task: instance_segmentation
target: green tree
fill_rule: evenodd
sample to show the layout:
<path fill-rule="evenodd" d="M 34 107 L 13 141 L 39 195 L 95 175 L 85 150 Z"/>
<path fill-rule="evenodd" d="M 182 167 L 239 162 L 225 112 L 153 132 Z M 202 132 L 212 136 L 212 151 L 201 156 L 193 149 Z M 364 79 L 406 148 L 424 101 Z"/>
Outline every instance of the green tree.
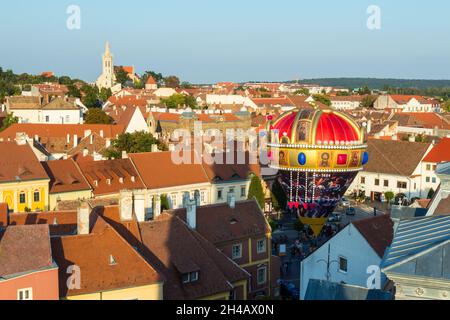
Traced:
<path fill-rule="evenodd" d="M 160 150 L 164 149 L 164 145 L 150 134 L 142 131 L 143 132 L 126 133 L 119 135 L 117 139 L 113 140 L 111 147 L 104 151 L 103 155 L 108 158 L 120 158 L 123 151 L 125 151 L 128 153 L 136 153 L 151 152 L 152 145 L 157 145 Z"/>
<path fill-rule="evenodd" d="M 129 81 L 131 80 L 129 77 L 127 72 L 122 68 L 117 68 L 116 73 L 115 71 L 116 81 L 119 83 L 123 86 Z"/>
<path fill-rule="evenodd" d="M 158 85 L 162 85 L 164 80 L 164 76 L 160 73 L 159 73 L 152 71 L 146 71 L 142 77 L 141 80 L 141 81 L 144 85 L 149 77 L 150 76 L 152 76 L 154 80 L 155 80 Z"/>
<path fill-rule="evenodd" d="M 387 193 L 386 191 L 384 195 L 386 200 L 389 203 L 391 203 L 394 198 L 395 198 L 395 194 L 393 192 L 389 191 Z"/>
<path fill-rule="evenodd" d="M 70 97 L 81 98 L 82 96 L 81 92 L 74 84 L 70 84 L 68 85 L 67 86 L 68 90 L 68 94 Z"/>
<path fill-rule="evenodd" d="M 90 108 L 86 114 L 85 121 L 86 124 L 111 124 L 114 120 L 109 116 L 102 110 L 98 108 Z"/>
<path fill-rule="evenodd" d="M 186 106 L 195 109 L 197 108 L 197 104 L 196 100 L 193 96 L 180 94 L 177 93 L 168 98 L 164 99 L 161 99 L 161 103 L 165 104 L 168 108 L 174 109 L 182 106 Z"/>
<path fill-rule="evenodd" d="M 450 99 L 448 100 L 447 100 L 443 103 L 442 107 L 444 111 L 449 112 L 450 112 Z"/>
<path fill-rule="evenodd" d="M 94 87 L 88 85 L 84 85 L 81 90 L 82 91 L 84 95 L 81 100 L 82 100 L 83 104 L 88 108 L 99 108 L 101 107 L 101 103 L 99 100 L 99 91 L 98 87 L 94 86 Z"/>
<path fill-rule="evenodd" d="M 164 195 L 161 195 L 161 209 L 162 211 L 169 210 L 170 208 L 168 197 L 166 194 L 162 194 Z"/>
<path fill-rule="evenodd" d="M 12 125 L 16 123 L 18 123 L 19 119 L 11 114 L 7 114 L 7 115 L 3 121 L 1 126 L 0 131 L 2 131 L 6 129 Z"/>
<path fill-rule="evenodd" d="M 301 88 L 301 89 L 295 91 L 294 94 L 297 95 L 306 95 L 308 96 L 310 94 L 309 89 L 305 88 Z"/>
<path fill-rule="evenodd" d="M 165 85 L 166 87 L 173 88 L 179 88 L 180 86 L 180 79 L 178 77 L 174 76 L 169 76 L 164 79 Z"/>
<path fill-rule="evenodd" d="M 278 181 L 275 181 L 272 187 L 271 193 L 272 197 L 272 201 L 273 207 L 275 211 L 281 211 L 285 209 L 287 205 L 287 197 L 281 185 Z"/>
<path fill-rule="evenodd" d="M 313 99 L 316 101 L 321 103 L 327 106 L 331 106 L 332 104 L 330 99 L 327 95 L 323 94 L 315 94 L 314 96 L 313 94 Z"/>
<path fill-rule="evenodd" d="M 256 199 L 260 207 L 264 210 L 265 204 L 265 197 L 263 189 L 261 180 L 260 179 L 257 175 L 254 175 L 251 181 L 251 182 L 248 195 L 248 199 L 251 200 Z"/>
<path fill-rule="evenodd" d="M 375 107 L 374 106 L 374 104 L 377 98 L 376 97 L 371 95 L 368 95 L 364 97 L 361 102 L 360 105 L 361 108 L 366 108 L 366 109 Z"/>
<path fill-rule="evenodd" d="M 99 99 L 104 102 L 105 102 L 112 96 L 112 92 L 110 88 L 102 88 L 99 93 Z"/>
<path fill-rule="evenodd" d="M 371 91 L 367 85 L 365 86 L 364 87 L 359 89 L 358 92 L 359 95 L 371 95 Z"/>

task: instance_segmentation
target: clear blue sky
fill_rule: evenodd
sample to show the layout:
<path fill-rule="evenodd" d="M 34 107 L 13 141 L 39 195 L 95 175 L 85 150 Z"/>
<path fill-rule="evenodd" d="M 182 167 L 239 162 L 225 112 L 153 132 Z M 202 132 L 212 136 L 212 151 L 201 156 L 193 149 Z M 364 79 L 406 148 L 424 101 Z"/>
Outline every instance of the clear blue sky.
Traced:
<path fill-rule="evenodd" d="M 115 57 L 115 64 L 134 65 L 138 71 L 151 70 L 180 76 L 184 80 L 196 83 L 202 82 L 262 80 L 271 81 L 318 77 L 381 77 L 435 79 L 450 79 L 450 2 L 441 0 L 340 0 L 271 0 L 129 0 L 125 1 L 109 0 L 42 0 L 38 1 L 16 0 L 2 3 L 0 25 L 0 66 L 19 72 L 39 73 L 48 70 L 90 81 L 94 81 L 102 69 L 100 60 L 105 41 L 109 40 Z M 380 31 L 369 31 L 366 26 L 367 16 L 366 9 L 371 3 L 381 7 L 382 27 Z M 69 31 L 66 27 L 66 9 L 72 3 L 81 7 L 81 30 Z"/>

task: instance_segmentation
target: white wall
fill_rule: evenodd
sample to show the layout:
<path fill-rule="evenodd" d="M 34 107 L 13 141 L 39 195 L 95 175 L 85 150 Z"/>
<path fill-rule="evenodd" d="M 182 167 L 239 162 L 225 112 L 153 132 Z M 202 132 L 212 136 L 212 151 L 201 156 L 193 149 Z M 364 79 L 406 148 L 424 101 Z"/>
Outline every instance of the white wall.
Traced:
<path fill-rule="evenodd" d="M 330 249 L 330 261 L 337 261 L 330 264 L 330 281 L 336 283 L 345 282 L 346 284 L 367 287 L 367 281 L 369 276 L 367 273 L 367 268 L 374 265 L 379 267 L 381 259 L 353 225 L 351 224 L 334 236 L 329 242 L 325 244 L 301 263 L 300 274 L 301 281 L 300 294 L 301 299 L 304 299 L 309 281 L 310 279 L 327 280 L 326 274 L 327 272 L 327 263 L 320 260 L 327 261 L 329 244 L 331 245 Z M 339 263 L 338 263 L 340 256 L 348 260 L 347 272 L 339 271 Z"/>

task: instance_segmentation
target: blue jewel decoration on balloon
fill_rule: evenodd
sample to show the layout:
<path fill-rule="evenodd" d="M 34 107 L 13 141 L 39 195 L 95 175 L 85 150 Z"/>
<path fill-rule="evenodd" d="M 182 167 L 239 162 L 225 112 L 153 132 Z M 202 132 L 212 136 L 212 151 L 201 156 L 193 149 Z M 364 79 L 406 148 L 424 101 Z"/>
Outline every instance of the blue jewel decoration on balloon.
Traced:
<path fill-rule="evenodd" d="M 306 155 L 304 153 L 300 153 L 298 157 L 298 161 L 300 165 L 304 166 L 306 164 L 307 160 Z"/>
<path fill-rule="evenodd" d="M 369 161 L 369 154 L 366 152 L 364 152 L 362 161 L 362 165 L 364 165 L 368 163 Z"/>

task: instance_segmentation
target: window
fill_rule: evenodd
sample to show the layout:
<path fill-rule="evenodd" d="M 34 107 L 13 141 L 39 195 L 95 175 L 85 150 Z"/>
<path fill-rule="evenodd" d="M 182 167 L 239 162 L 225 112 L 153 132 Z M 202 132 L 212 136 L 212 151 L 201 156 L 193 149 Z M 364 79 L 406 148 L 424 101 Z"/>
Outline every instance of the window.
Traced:
<path fill-rule="evenodd" d="M 389 187 L 389 180 L 384 180 L 384 187 Z"/>
<path fill-rule="evenodd" d="M 112 265 L 110 266 L 117 265 L 117 261 L 115 259 L 113 255 L 110 255 L 109 260 L 109 264 Z"/>
<path fill-rule="evenodd" d="M 26 202 L 26 194 L 24 193 L 20 193 L 19 200 L 20 204 L 25 204 Z"/>
<path fill-rule="evenodd" d="M 229 188 L 229 194 L 234 194 L 235 193 L 235 189 L 232 187 L 233 188 Z"/>
<path fill-rule="evenodd" d="M 33 300 L 33 292 L 32 288 L 27 288 L 25 289 L 21 289 L 17 291 L 17 300 Z"/>
<path fill-rule="evenodd" d="M 266 283 L 267 281 L 267 267 L 262 267 L 257 270 L 257 281 L 258 285 L 261 285 Z"/>
<path fill-rule="evenodd" d="M 198 272 L 194 272 L 190 273 L 190 281 L 193 282 L 198 281 L 198 274 L 199 276 Z"/>
<path fill-rule="evenodd" d="M 432 183 L 437 183 L 437 178 L 435 177 L 432 178 Z"/>
<path fill-rule="evenodd" d="M 176 208 L 177 206 L 177 194 L 173 194 L 169 197 L 171 197 L 172 208 Z"/>
<path fill-rule="evenodd" d="M 378 186 L 380 185 L 380 179 L 375 179 L 375 185 Z"/>
<path fill-rule="evenodd" d="M 437 165 L 433 165 L 432 167 L 432 171 L 436 171 L 437 167 Z"/>
<path fill-rule="evenodd" d="M 40 193 L 39 191 L 35 191 L 33 196 L 34 202 L 39 202 L 40 200 Z"/>
<path fill-rule="evenodd" d="M 262 239 L 257 241 L 257 252 L 258 254 L 265 253 L 266 251 L 266 239 Z"/>
<path fill-rule="evenodd" d="M 241 197 L 243 198 L 247 196 L 246 193 L 246 188 L 247 187 L 243 186 L 241 188 Z"/>
<path fill-rule="evenodd" d="M 50 122 L 49 117 L 50 116 L 45 116 L 45 122 L 48 122 L 46 123 Z"/>
<path fill-rule="evenodd" d="M 205 191 L 201 191 L 200 195 L 201 199 L 201 203 L 205 203 L 206 201 L 206 193 Z"/>
<path fill-rule="evenodd" d="M 431 166 L 432 165 L 428 164 L 427 163 L 426 168 L 427 171 L 431 171 Z"/>
<path fill-rule="evenodd" d="M 218 190 L 217 192 L 217 196 L 218 200 L 222 200 L 223 198 L 223 191 L 222 190 Z"/>
<path fill-rule="evenodd" d="M 426 181 L 428 184 L 431 180 L 430 177 L 426 177 Z"/>
<path fill-rule="evenodd" d="M 339 257 L 339 270 L 342 272 L 347 272 L 348 270 L 348 263 L 347 259 L 343 257 Z"/>
<path fill-rule="evenodd" d="M 362 175 L 361 180 L 361 184 L 365 184 L 366 182 L 365 176 L 364 178 Z"/>
<path fill-rule="evenodd" d="M 66 123 L 70 122 L 70 116 L 68 115 L 66 115 L 65 120 Z"/>
<path fill-rule="evenodd" d="M 242 258 L 242 244 L 237 244 L 239 245 L 233 245 L 232 250 L 232 259 L 238 259 Z"/>
<path fill-rule="evenodd" d="M 185 284 L 194 282 L 198 281 L 199 277 L 199 272 L 197 271 L 194 272 L 186 273 L 182 275 L 182 283 Z"/>
<path fill-rule="evenodd" d="M 406 182 L 398 181 L 397 184 L 397 188 L 403 189 L 407 189 L 407 184 Z"/>

